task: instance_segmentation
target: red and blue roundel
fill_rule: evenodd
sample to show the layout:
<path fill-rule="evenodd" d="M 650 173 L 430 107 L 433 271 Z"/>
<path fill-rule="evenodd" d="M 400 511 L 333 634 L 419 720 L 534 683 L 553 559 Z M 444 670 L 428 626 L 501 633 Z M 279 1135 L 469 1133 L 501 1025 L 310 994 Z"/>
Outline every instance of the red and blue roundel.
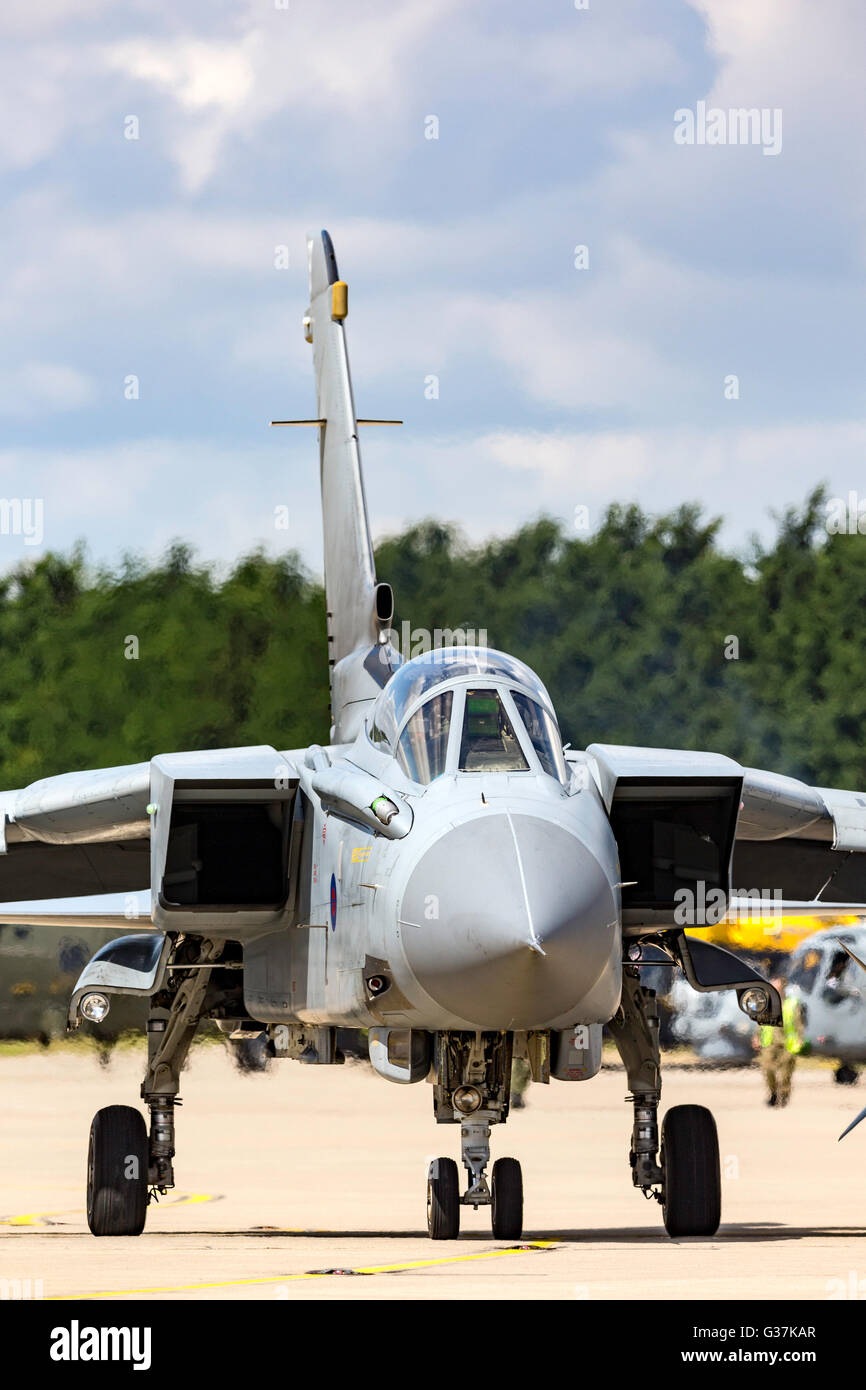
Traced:
<path fill-rule="evenodd" d="M 337 888 L 335 876 L 332 873 L 330 884 L 330 907 L 331 927 L 333 931 L 336 927 L 337 909 Z"/>

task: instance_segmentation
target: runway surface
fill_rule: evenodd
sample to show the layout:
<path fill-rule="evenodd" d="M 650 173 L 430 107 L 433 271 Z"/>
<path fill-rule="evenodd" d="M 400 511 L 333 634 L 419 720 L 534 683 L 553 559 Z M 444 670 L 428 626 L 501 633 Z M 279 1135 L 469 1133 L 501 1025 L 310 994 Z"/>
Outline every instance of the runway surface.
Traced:
<path fill-rule="evenodd" d="M 489 1211 L 464 1209 L 460 1240 L 432 1243 L 425 1230 L 425 1163 L 438 1153 L 459 1157 L 459 1131 L 433 1122 L 430 1087 L 390 1085 L 359 1064 L 327 1069 L 276 1061 L 265 1074 L 241 1076 L 220 1047 L 195 1048 L 184 1081 L 178 1123 L 177 1192 L 149 1211 L 146 1231 L 140 1238 L 94 1239 L 87 1230 L 83 1207 L 87 1134 L 92 1113 L 103 1104 L 136 1104 L 143 1063 L 135 1053 L 116 1054 L 109 1067 L 68 1050 L 0 1057 L 0 1291 L 26 1279 L 48 1299 L 445 1299 L 772 1298 L 815 1299 L 866 1296 L 866 1123 L 839 1145 L 836 1137 L 866 1100 L 866 1086 L 839 1088 L 826 1068 L 803 1067 L 795 1078 L 793 1103 L 784 1112 L 765 1108 L 758 1070 L 712 1072 L 667 1067 L 662 1105 L 703 1102 L 713 1109 L 719 1126 L 723 1176 L 723 1225 L 715 1238 L 672 1241 L 663 1232 L 660 1208 L 631 1187 L 627 1158 L 631 1116 L 622 1070 L 606 1070 L 592 1082 L 531 1087 L 528 1106 L 492 1135 L 493 1157 L 513 1153 L 524 1164 L 525 1234 L 518 1248 L 491 1238 Z"/>

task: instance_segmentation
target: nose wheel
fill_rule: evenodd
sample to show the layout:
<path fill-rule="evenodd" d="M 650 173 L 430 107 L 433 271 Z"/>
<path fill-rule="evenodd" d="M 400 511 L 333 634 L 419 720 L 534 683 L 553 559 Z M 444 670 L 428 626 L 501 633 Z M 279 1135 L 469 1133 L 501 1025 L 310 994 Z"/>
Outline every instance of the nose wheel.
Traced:
<path fill-rule="evenodd" d="M 430 1238 L 436 1240 L 456 1239 L 459 1233 L 460 1209 L 459 1177 L 456 1161 L 445 1156 L 432 1161 L 428 1170 L 427 1191 L 427 1222 Z"/>
<path fill-rule="evenodd" d="M 467 1170 L 469 1181 L 466 1193 L 460 1195 L 458 1166 L 451 1158 L 441 1157 L 432 1161 L 428 1170 L 427 1191 L 427 1224 L 430 1237 L 437 1240 L 456 1239 L 459 1233 L 460 1206 L 490 1206 L 493 1234 L 496 1239 L 515 1240 L 521 1238 L 523 1223 L 523 1189 L 522 1172 L 518 1160 L 510 1157 L 499 1158 L 494 1164 L 489 1185 L 485 1173 L 489 1158 L 489 1125 L 483 1117 L 461 1125 L 462 1161 Z"/>
<path fill-rule="evenodd" d="M 512 1034 L 477 1032 L 472 1033 L 442 1032 L 435 1035 L 435 1060 L 434 1113 L 439 1123 L 460 1123 L 461 1161 L 467 1175 L 466 1191 L 460 1194 L 459 1165 L 449 1158 L 436 1159 L 429 1166 L 427 1188 L 427 1220 L 431 1239 L 456 1239 L 459 1233 L 460 1206 L 490 1207 L 494 1238 L 505 1240 L 519 1240 L 523 1224 L 523 1185 L 520 1164 L 515 1158 L 500 1158 L 494 1163 L 488 1180 L 491 1127 L 507 1121 L 513 1056 Z"/>
<path fill-rule="evenodd" d="M 492 1221 L 493 1235 L 498 1239 L 516 1240 L 521 1237 L 523 1224 L 523 1187 L 521 1166 L 518 1160 L 510 1157 L 502 1157 L 494 1163 L 492 1173 Z"/>

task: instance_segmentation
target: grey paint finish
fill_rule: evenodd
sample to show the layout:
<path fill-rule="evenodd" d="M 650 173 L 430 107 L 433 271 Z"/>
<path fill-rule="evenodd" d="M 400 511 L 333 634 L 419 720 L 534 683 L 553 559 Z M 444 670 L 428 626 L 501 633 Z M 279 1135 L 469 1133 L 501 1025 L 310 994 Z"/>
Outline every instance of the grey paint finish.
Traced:
<path fill-rule="evenodd" d="M 822 797 L 818 791 L 795 779 L 756 769 L 745 769 L 741 814 L 738 827 L 738 838 L 754 840 L 772 840 L 790 835 L 829 840 L 833 839 L 833 820 Z"/>
<path fill-rule="evenodd" d="M 866 955 L 866 926 L 836 927 L 817 932 L 799 944 L 789 958 L 786 969 L 790 982 L 788 990 L 802 1000 L 804 1020 L 802 1034 L 811 1054 L 854 1063 L 866 1063 L 866 976 L 855 960 L 845 959 L 841 953 L 847 945 L 858 955 Z"/>
<path fill-rule="evenodd" d="M 317 395 L 317 417 L 326 421 L 319 431 L 326 595 L 329 618 L 330 658 L 335 662 L 375 640 L 374 597 L 376 579 L 361 469 L 357 424 L 343 323 L 333 320 L 331 272 L 322 233 L 312 233 L 308 238 L 311 301 L 309 306 Z"/>
<path fill-rule="evenodd" d="M 411 875 L 402 903 L 401 932 L 408 967 L 427 992 L 450 1014 L 472 1020 L 480 1027 L 527 1029 L 543 1026 L 580 1003 L 582 1022 L 607 1021 L 618 1003 L 618 979 L 610 967 L 612 954 L 618 954 L 619 932 L 615 891 L 590 850 L 573 834 L 539 816 L 490 811 L 447 831 L 424 853 Z"/>
<path fill-rule="evenodd" d="M 21 837 L 52 844 L 97 843 L 108 840 L 136 839 L 148 833 L 146 809 L 149 800 L 150 766 L 147 762 L 134 765 L 66 774 L 43 779 L 18 792 L 6 805 L 6 814 L 10 824 L 9 839 Z"/>

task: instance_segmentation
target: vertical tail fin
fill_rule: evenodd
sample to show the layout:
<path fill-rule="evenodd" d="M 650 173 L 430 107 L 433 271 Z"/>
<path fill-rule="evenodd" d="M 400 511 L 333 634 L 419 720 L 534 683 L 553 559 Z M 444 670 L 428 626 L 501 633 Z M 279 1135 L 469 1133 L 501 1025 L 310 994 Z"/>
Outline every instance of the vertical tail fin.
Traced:
<path fill-rule="evenodd" d="M 306 333 L 312 340 L 317 396 L 317 417 L 325 422 L 319 428 L 321 483 L 324 535 L 324 562 L 330 657 L 332 665 L 355 650 L 376 641 L 378 629 L 375 619 L 376 579 L 359 450 L 358 433 L 348 359 L 344 323 L 347 310 L 347 289 L 339 278 L 333 246 L 327 230 L 310 234 L 307 241 L 310 276 L 310 307 Z"/>
<path fill-rule="evenodd" d="M 360 730 L 365 712 L 389 678 L 400 656 L 386 643 L 393 615 L 393 598 L 388 584 L 377 584 L 361 466 L 358 435 L 344 327 L 348 306 L 346 285 L 339 278 L 333 246 L 327 230 L 308 235 L 311 304 L 305 323 L 306 338 L 312 342 L 318 407 L 321 488 L 324 535 L 324 561 L 333 725 L 332 742 L 350 741 Z"/>

